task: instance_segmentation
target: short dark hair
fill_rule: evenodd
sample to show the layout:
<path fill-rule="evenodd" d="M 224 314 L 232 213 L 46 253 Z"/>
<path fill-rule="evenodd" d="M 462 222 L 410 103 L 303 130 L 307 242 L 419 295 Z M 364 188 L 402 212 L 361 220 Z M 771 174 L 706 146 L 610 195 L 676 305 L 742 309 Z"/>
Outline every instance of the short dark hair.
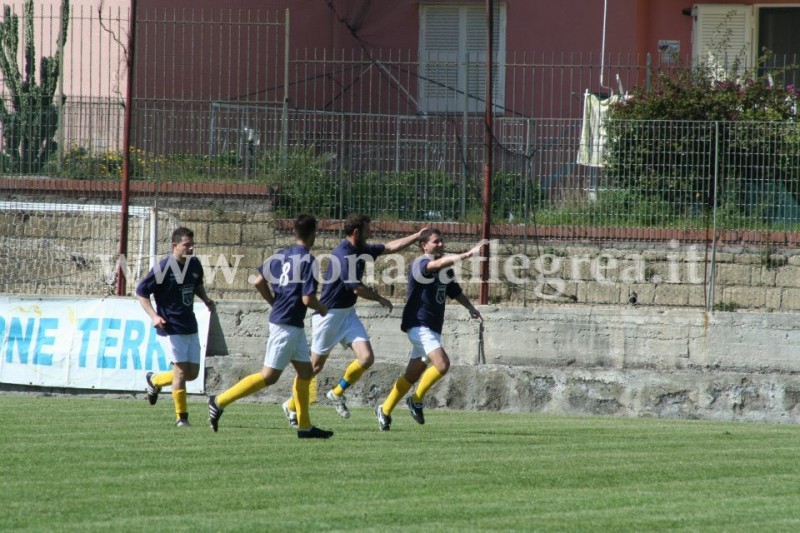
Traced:
<path fill-rule="evenodd" d="M 368 215 L 360 213 L 350 213 L 347 217 L 345 221 L 344 228 L 345 234 L 348 236 L 352 235 L 356 229 L 357 229 L 363 232 L 365 225 L 370 223 L 372 221 Z"/>
<path fill-rule="evenodd" d="M 419 236 L 418 243 L 420 247 L 424 244 L 428 242 L 429 238 L 433 235 L 441 236 L 442 235 L 441 231 L 437 228 L 426 228 L 421 232 Z"/>
<path fill-rule="evenodd" d="M 304 241 L 308 240 L 315 232 L 317 228 L 317 221 L 315 217 L 307 214 L 301 214 L 296 217 L 293 225 L 294 231 L 298 238 L 302 239 Z"/>
<path fill-rule="evenodd" d="M 185 236 L 189 237 L 190 239 L 194 239 L 194 232 L 188 228 L 184 227 L 177 227 L 173 232 L 171 238 L 171 242 L 176 244 L 181 242 Z"/>

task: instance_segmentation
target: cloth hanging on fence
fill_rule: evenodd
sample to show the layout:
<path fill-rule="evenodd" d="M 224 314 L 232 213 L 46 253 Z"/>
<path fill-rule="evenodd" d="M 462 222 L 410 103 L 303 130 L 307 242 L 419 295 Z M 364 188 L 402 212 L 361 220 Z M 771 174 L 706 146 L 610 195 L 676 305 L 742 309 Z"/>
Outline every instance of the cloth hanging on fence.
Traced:
<path fill-rule="evenodd" d="M 606 131 L 603 123 L 611 105 L 619 101 L 622 97 L 616 95 L 603 99 L 587 91 L 584 100 L 583 118 L 577 164 L 598 167 L 603 166 L 604 145 L 606 137 Z"/>

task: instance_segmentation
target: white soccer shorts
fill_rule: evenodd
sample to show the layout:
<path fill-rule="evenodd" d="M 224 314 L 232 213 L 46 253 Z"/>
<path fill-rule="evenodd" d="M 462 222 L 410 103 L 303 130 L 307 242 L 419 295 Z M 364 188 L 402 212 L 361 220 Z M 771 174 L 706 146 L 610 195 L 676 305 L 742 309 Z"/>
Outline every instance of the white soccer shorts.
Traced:
<path fill-rule="evenodd" d="M 310 352 L 304 328 L 286 325 L 278 325 L 269 323 L 269 336 L 266 347 L 266 352 L 264 360 L 264 366 L 279 370 L 283 370 L 288 366 L 291 361 L 304 362 L 310 362 Z"/>
<path fill-rule="evenodd" d="M 187 363 L 200 364 L 200 350 L 199 335 L 196 333 L 192 334 L 177 334 L 166 336 L 158 335 L 158 341 L 173 363 Z"/>
<path fill-rule="evenodd" d="M 412 345 L 412 349 L 409 355 L 409 359 L 419 359 L 442 347 L 441 340 L 441 335 L 424 326 L 411 328 L 407 333 L 407 336 Z"/>
<path fill-rule="evenodd" d="M 358 341 L 370 342 L 366 330 L 357 315 L 353 306 L 345 309 L 329 309 L 324 317 L 315 313 L 312 317 L 312 351 L 321 356 L 328 356 L 338 342 L 345 348 Z"/>

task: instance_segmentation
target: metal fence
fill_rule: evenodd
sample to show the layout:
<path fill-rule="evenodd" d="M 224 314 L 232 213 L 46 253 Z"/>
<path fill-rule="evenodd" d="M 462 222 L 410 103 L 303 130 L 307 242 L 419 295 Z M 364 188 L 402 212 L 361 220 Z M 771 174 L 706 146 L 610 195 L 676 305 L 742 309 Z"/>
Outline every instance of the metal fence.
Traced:
<path fill-rule="evenodd" d="M 420 59 L 409 52 L 378 50 L 310 50 L 289 46 L 291 25 L 284 14 L 163 10 L 139 15 L 132 108 L 132 197 L 134 222 L 128 235 L 139 266 L 151 249 L 164 250 L 167 226 L 179 222 L 185 208 L 267 214 L 273 221 L 307 211 L 335 221 L 356 210 L 370 213 L 387 232 L 400 231 L 398 222 L 443 223 L 460 239 L 475 239 L 482 211 L 484 122 L 476 107 L 483 95 L 448 87 L 445 111 L 427 112 L 422 87 L 431 81 L 420 75 Z M 493 235 L 522 246 L 629 243 L 660 245 L 676 240 L 686 245 L 725 242 L 768 248 L 796 245 L 800 217 L 800 158 L 796 123 L 759 123 L 760 141 L 741 148 L 753 127 L 735 123 L 640 122 L 627 124 L 625 132 L 634 141 L 615 144 L 615 160 L 632 162 L 626 175 L 586 156 L 587 143 L 601 144 L 606 132 L 586 122 L 583 105 L 588 97 L 618 95 L 649 84 L 655 72 L 676 67 L 633 56 L 601 58 L 577 54 L 546 55 L 509 51 L 502 66 L 502 94 L 495 103 L 494 137 Z M 78 9 L 72 12 L 58 99 L 54 98 L 54 148 L 42 166 L 4 164 L 0 210 L 0 292 L 61 292 L 106 293 L 115 282 L 102 261 L 116 253 L 120 225 L 111 206 L 119 205 L 123 114 L 119 64 L 126 56 L 128 22 L 124 14 Z M 37 14 L 37 31 L 50 35 L 58 25 L 58 15 Z M 5 161 L 20 149 L 7 134 L 10 123 L 4 122 L 1 150 Z M 49 271 L 39 273 L 34 261 L 43 252 L 54 253 Z M 481 67 L 468 56 L 456 65 L 465 69 L 467 78 Z M 14 96 L 5 81 L 2 96 L 9 110 Z M 100 86 L 79 83 L 99 76 L 107 82 Z M 44 38 L 40 54 L 56 51 Z"/>

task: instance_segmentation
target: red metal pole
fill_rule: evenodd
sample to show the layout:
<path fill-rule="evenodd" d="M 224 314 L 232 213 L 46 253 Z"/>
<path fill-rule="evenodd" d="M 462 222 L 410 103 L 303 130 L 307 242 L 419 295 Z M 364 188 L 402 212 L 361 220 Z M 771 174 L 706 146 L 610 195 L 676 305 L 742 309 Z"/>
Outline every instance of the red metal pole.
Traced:
<path fill-rule="evenodd" d="M 484 178 L 481 238 L 486 242 L 481 253 L 483 260 L 481 264 L 481 279 L 479 291 L 479 301 L 480 305 L 486 305 L 488 301 L 490 270 L 489 257 L 490 249 L 488 242 L 491 237 L 490 233 L 492 216 L 491 209 L 492 190 L 491 183 L 493 168 L 493 128 L 492 124 L 493 110 L 493 30 L 494 0 L 486 0 L 487 41 L 486 56 L 485 117 L 484 144 Z"/>
<path fill-rule="evenodd" d="M 124 296 L 126 292 L 126 281 L 125 272 L 121 261 L 123 257 L 127 258 L 130 179 L 130 142 L 134 65 L 135 43 L 135 31 L 137 7 L 137 0 L 131 0 L 128 47 L 126 56 L 127 64 L 127 84 L 126 103 L 123 130 L 123 143 L 122 150 L 123 160 L 121 189 L 122 193 L 121 204 L 121 219 L 118 255 L 117 282 L 117 296 Z"/>

